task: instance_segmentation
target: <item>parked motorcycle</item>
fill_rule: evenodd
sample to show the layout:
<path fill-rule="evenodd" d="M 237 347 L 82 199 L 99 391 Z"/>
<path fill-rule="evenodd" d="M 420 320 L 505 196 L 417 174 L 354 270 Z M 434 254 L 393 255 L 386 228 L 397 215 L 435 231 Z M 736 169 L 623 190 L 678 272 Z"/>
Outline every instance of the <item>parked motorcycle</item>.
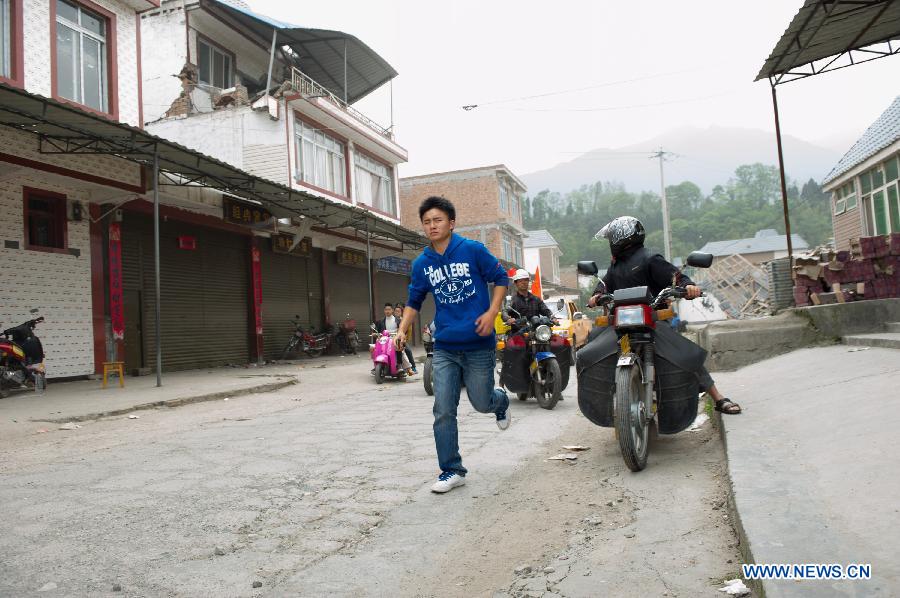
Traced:
<path fill-rule="evenodd" d="M 510 391 L 516 393 L 519 400 L 526 400 L 530 397 L 535 397 L 542 408 L 552 410 L 562 398 L 562 393 L 569 376 L 563 376 L 562 368 L 568 369 L 572 366 L 570 358 L 572 353 L 570 340 L 552 332 L 553 320 L 545 316 L 535 316 L 530 319 L 524 318 L 510 307 L 509 312 L 518 318 L 504 341 L 497 343 L 501 353 L 502 365 L 500 379 L 502 385 Z"/>
<path fill-rule="evenodd" d="M 34 333 L 36 326 L 44 321 L 44 317 L 39 317 L 5 330 L 0 335 L 0 369 L 0 396 L 4 397 L 8 396 L 10 390 L 27 385 L 33 386 L 35 391 L 42 392 L 46 386 L 46 380 L 44 364 L 44 353 L 41 341 Z M 31 310 L 31 314 L 36 314 L 38 310 Z"/>
<path fill-rule="evenodd" d="M 344 321 L 334 325 L 334 335 L 338 346 L 342 354 L 351 354 L 356 355 L 358 351 L 359 341 L 359 335 L 356 329 L 356 322 L 348 312 Z"/>
<path fill-rule="evenodd" d="M 433 387 L 433 364 L 434 342 L 433 334 L 434 328 L 433 323 L 423 329 L 422 336 L 424 346 L 426 353 L 426 357 L 423 369 L 423 383 L 427 395 L 431 396 L 434 394 Z"/>
<path fill-rule="evenodd" d="M 281 359 L 284 360 L 289 353 L 301 351 L 311 357 L 317 357 L 327 350 L 330 344 L 331 335 L 327 333 L 314 334 L 310 331 L 305 331 L 300 324 L 299 315 L 295 315 L 295 319 L 291 322 L 295 328 L 294 332 L 281 354 Z"/>
<path fill-rule="evenodd" d="M 379 333 L 373 323 L 372 328 L 374 340 L 374 346 L 371 346 L 375 380 L 377 384 L 382 384 L 388 377 L 398 379 L 405 378 L 407 374 L 402 365 L 402 358 L 399 351 L 396 350 L 394 343 L 393 335 L 387 330 Z"/>
<path fill-rule="evenodd" d="M 625 463 L 633 471 L 640 471 L 646 467 L 652 427 L 660 433 L 674 434 L 690 426 L 697 414 L 699 389 L 696 374 L 678 369 L 666 359 L 656 359 L 655 346 L 658 322 L 672 319 L 675 313 L 668 306 L 669 300 L 686 297 L 685 287 L 672 286 L 662 290 L 654 299 L 647 286 L 617 289 L 612 295 L 602 295 L 597 304 L 608 313 L 596 319 L 595 326 L 612 327 L 618 340 L 618 352 L 584 369 L 579 365 L 579 407 L 586 417 L 597 425 L 614 428 Z M 687 258 L 687 266 L 707 268 L 712 264 L 713 255 L 695 252 Z M 595 262 L 578 262 L 579 274 L 596 275 L 598 270 Z"/>

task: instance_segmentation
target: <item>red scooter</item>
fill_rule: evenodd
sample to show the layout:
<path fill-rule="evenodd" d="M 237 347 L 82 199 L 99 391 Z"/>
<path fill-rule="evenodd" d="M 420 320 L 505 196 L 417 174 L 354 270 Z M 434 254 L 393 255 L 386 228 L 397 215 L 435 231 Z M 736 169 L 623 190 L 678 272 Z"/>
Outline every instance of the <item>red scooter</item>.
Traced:
<path fill-rule="evenodd" d="M 12 328 L 7 329 L 0 333 L 0 359 L 0 397 L 7 397 L 10 391 L 28 385 L 32 386 L 38 392 L 43 391 L 46 386 L 43 346 L 34 332 L 36 325 L 44 321 L 44 317 L 38 317 Z M 32 315 L 38 310 L 31 310 Z"/>
<path fill-rule="evenodd" d="M 317 357 L 327 350 L 330 344 L 330 335 L 327 333 L 314 334 L 303 329 L 299 320 L 299 316 L 295 316 L 295 318 L 292 322 L 295 328 L 293 335 L 283 350 L 281 356 L 282 360 L 286 359 L 287 355 L 292 352 L 298 351 L 302 351 L 311 357 Z"/>

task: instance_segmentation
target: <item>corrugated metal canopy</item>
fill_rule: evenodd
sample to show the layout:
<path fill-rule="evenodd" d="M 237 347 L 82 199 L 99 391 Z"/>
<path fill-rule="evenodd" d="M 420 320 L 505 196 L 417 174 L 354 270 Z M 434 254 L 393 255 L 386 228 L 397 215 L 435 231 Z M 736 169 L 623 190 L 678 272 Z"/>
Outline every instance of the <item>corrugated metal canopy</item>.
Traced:
<path fill-rule="evenodd" d="M 340 98 L 344 98 L 344 52 L 346 46 L 346 101 L 352 104 L 397 76 L 397 72 L 378 54 L 353 35 L 338 31 L 299 27 L 270 18 L 221 0 L 203 0 L 200 6 L 213 13 L 222 13 L 263 40 L 271 40 L 273 28 L 277 30 L 277 42 L 279 46 L 288 45 L 299 57 L 301 69 L 304 73 Z"/>
<path fill-rule="evenodd" d="M 900 39 L 900 0 L 805 0 L 804 4 L 778 42 L 757 76 L 756 80 L 794 74 L 805 76 L 817 73 L 814 67 L 811 72 L 794 73 L 800 68 L 824 59 L 840 57 L 842 54 L 877 44 Z M 896 49 L 891 49 L 888 53 L 896 53 Z"/>
<path fill-rule="evenodd" d="M 368 231 L 372 237 L 396 241 L 416 247 L 425 246 L 425 240 L 420 234 L 377 216 L 367 210 L 294 189 L 248 173 L 230 165 L 140 129 L 88 113 L 69 105 L 0 83 L 0 124 L 38 135 L 42 152 L 57 154 L 95 154 L 112 155 L 145 165 L 153 164 L 154 153 L 158 154 L 160 171 L 178 178 L 180 183 L 201 186 L 259 203 L 277 217 L 283 218 L 300 216 L 311 219 L 315 225 L 329 229 L 348 228 L 363 232 Z"/>

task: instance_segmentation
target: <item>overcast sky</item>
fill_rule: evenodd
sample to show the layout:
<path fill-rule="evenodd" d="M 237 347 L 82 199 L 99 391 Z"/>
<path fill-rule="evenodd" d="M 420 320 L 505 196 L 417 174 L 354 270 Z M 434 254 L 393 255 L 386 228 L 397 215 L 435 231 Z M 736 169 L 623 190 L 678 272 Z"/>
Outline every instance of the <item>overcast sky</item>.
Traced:
<path fill-rule="evenodd" d="M 799 0 L 693 0 L 678 2 L 655 0 L 574 2 L 462 0 L 444 4 L 418 1 L 375 2 L 354 0 L 326 3 L 288 3 L 281 0 L 247 0 L 253 10 L 297 25 L 341 30 L 358 36 L 399 71 L 393 85 L 393 112 L 398 142 L 409 150 L 410 161 L 400 167 L 401 177 L 503 162 L 520 175 L 550 167 L 594 148 L 614 148 L 639 143 L 674 127 L 720 125 L 774 130 L 770 89 L 767 81 L 753 82 L 763 63 L 803 2 Z M 900 55 L 778 87 L 783 133 L 833 146 L 849 145 L 900 93 Z M 375 120 L 390 124 L 389 96 L 386 87 L 356 105 Z M 547 97 L 502 102 L 546 93 Z M 480 104 L 479 108 L 464 112 L 462 105 Z M 578 93 L 554 93 L 594 86 Z"/>

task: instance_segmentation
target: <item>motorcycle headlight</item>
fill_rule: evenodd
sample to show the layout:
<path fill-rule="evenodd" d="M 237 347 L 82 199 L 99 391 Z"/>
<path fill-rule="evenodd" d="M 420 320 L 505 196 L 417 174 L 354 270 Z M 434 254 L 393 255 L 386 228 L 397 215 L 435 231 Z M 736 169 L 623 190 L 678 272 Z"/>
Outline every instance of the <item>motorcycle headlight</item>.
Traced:
<path fill-rule="evenodd" d="M 380 344 L 386 344 L 390 341 L 389 340 L 387 337 L 383 337 L 378 340 L 379 345 Z"/>
<path fill-rule="evenodd" d="M 546 325 L 541 325 L 536 328 L 535 333 L 535 338 L 540 342 L 546 342 L 550 340 L 552 333 L 550 327 Z"/>
<path fill-rule="evenodd" d="M 616 327 L 625 327 L 644 326 L 649 324 L 645 320 L 645 311 L 643 305 L 635 305 L 637 306 L 620 307 L 615 310 L 615 323 Z"/>

